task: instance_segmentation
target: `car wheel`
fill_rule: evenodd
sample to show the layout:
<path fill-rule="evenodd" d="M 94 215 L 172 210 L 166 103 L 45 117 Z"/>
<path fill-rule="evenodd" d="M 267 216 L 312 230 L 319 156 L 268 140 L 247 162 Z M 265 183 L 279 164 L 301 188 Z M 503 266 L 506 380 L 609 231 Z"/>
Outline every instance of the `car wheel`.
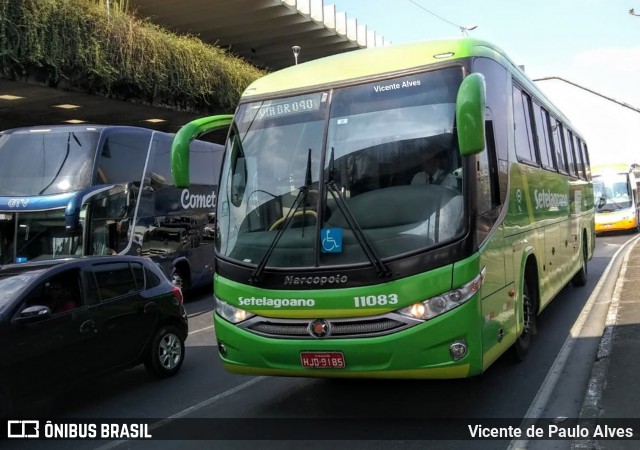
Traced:
<path fill-rule="evenodd" d="M 146 368 L 150 373 L 159 378 L 166 378 L 174 375 L 178 372 L 182 365 L 184 360 L 185 350 L 184 341 L 176 327 L 172 326 L 166 326 L 159 329 L 155 334 L 144 363 Z"/>

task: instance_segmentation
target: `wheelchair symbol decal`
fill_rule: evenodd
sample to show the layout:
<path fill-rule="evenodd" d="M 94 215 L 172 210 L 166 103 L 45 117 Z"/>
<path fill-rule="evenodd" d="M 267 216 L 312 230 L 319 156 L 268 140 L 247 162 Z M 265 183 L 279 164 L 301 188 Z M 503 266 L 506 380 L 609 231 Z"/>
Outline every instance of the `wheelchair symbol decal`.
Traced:
<path fill-rule="evenodd" d="M 321 246 L 322 253 L 342 253 L 342 228 L 325 228 L 321 230 L 321 238 L 322 248 Z"/>

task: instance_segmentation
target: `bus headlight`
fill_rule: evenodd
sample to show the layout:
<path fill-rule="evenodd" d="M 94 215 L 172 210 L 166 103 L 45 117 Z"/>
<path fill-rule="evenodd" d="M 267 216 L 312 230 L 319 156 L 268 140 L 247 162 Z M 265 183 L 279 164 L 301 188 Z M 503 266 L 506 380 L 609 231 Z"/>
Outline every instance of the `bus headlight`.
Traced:
<path fill-rule="evenodd" d="M 216 313 L 226 320 L 234 324 L 241 322 L 250 318 L 254 316 L 254 314 L 225 302 L 214 296 L 215 300 L 215 309 Z"/>
<path fill-rule="evenodd" d="M 440 315 L 455 308 L 468 301 L 473 295 L 479 291 L 484 279 L 485 269 L 483 269 L 480 274 L 473 279 L 468 283 L 459 288 L 414 304 L 396 311 L 398 314 L 425 321 Z"/>

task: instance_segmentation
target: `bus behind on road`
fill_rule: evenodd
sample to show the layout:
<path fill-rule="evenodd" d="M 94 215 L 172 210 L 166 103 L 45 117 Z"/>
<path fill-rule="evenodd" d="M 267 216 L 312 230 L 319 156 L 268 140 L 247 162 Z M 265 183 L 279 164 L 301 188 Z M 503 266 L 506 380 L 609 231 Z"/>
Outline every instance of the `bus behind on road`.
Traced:
<path fill-rule="evenodd" d="M 203 233 L 215 208 L 217 186 L 223 151 L 223 145 L 197 140 L 191 143 L 191 172 L 194 181 L 188 189 L 179 189 L 172 182 L 170 152 L 174 135 L 138 127 L 77 125 L 73 126 L 42 126 L 8 130 L 0 133 L 0 264 L 88 255 L 129 254 L 147 256 L 156 260 L 174 283 L 186 289 L 212 282 L 214 237 L 209 233 Z"/>
<path fill-rule="evenodd" d="M 594 246 L 594 202 L 587 145 L 572 124 L 500 49 L 484 41 L 466 38 L 362 49 L 293 66 L 258 79 L 243 92 L 227 140 L 216 214 L 215 330 L 220 360 L 229 371 L 244 374 L 319 377 L 451 378 L 479 375 L 507 350 L 521 360 L 529 350 L 538 315 L 567 284 L 585 285 Z M 173 167 L 177 186 L 190 185 L 187 167 Z M 188 153 L 188 146 L 176 143 L 173 161 Z M 177 132 L 187 143 L 190 129 Z"/>
<path fill-rule="evenodd" d="M 595 199 L 595 229 L 596 233 L 615 231 L 632 231 L 636 232 L 640 230 L 640 211 L 638 185 L 640 181 L 640 168 L 637 164 L 619 163 L 612 163 L 593 166 L 593 183 Z"/>

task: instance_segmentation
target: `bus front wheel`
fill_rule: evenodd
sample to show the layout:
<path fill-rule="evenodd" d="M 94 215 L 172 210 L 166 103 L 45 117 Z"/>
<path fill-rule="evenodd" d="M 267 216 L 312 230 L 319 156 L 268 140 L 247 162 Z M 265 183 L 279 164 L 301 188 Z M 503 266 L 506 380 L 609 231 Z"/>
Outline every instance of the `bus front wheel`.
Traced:
<path fill-rule="evenodd" d="M 185 279 L 180 269 L 176 267 L 174 267 L 171 274 L 170 279 L 171 282 L 176 286 L 184 290 L 185 286 Z"/>

